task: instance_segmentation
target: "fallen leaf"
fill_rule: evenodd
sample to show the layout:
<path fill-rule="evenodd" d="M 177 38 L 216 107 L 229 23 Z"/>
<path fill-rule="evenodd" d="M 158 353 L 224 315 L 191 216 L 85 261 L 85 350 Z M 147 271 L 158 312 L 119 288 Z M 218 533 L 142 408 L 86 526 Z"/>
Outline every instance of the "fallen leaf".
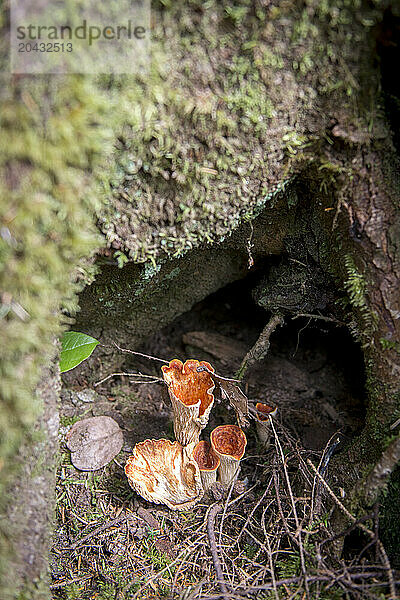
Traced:
<path fill-rule="evenodd" d="M 67 440 L 67 446 L 71 452 L 71 463 L 78 469 L 86 471 L 92 471 L 100 469 L 110 462 L 122 449 L 123 441 L 123 435 L 121 429 L 113 418 L 106 416 L 99 416 L 81 420 L 74 424 L 66 436 Z"/>
<path fill-rule="evenodd" d="M 205 370 L 209 373 L 215 384 L 218 391 L 220 391 L 221 400 L 228 400 L 230 404 L 234 409 L 239 427 L 248 427 L 250 423 L 247 417 L 249 416 L 248 404 L 248 400 L 246 396 L 238 386 L 233 381 L 220 376 L 203 366 L 198 366 L 197 371 Z"/>
<path fill-rule="evenodd" d="M 218 384 L 221 394 L 221 398 L 229 401 L 229 402 L 234 409 L 239 427 L 249 427 L 248 414 L 249 416 L 248 405 L 248 399 L 241 389 L 231 381 L 220 378 L 216 376 L 214 381 Z M 211 373 L 211 377 L 215 376 Z"/>

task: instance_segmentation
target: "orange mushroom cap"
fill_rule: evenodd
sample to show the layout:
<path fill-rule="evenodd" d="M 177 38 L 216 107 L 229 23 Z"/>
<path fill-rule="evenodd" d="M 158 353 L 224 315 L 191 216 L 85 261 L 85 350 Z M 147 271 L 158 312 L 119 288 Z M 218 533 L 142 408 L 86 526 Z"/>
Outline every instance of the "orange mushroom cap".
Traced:
<path fill-rule="evenodd" d="M 269 405 L 261 403 L 257 403 L 256 405 L 257 415 L 258 420 L 262 422 L 267 421 L 268 421 L 270 415 L 271 416 L 275 416 L 277 411 L 277 407 L 273 407 Z"/>
<path fill-rule="evenodd" d="M 210 444 L 206 441 L 200 441 L 195 447 L 193 451 L 193 458 L 197 463 L 199 467 L 200 471 L 207 471 L 211 472 L 216 470 L 220 464 L 220 460 L 217 454 L 213 450 Z"/>
<path fill-rule="evenodd" d="M 206 371 L 197 372 L 198 366 L 204 366 L 210 371 L 214 372 L 213 368 L 207 361 L 187 360 L 184 364 L 178 359 L 172 359 L 168 366 L 161 366 L 164 379 L 174 394 L 184 405 L 189 406 L 196 405 L 200 400 L 199 416 L 202 416 L 214 399 L 212 392 L 215 386 L 210 374 Z"/>
<path fill-rule="evenodd" d="M 147 500 L 153 502 L 161 502 L 173 509 L 181 510 L 189 507 L 196 502 L 202 492 L 199 469 L 196 462 L 177 441 L 173 442 L 165 439 L 149 439 L 135 445 L 132 455 L 128 457 L 125 470 L 130 486 Z"/>
<path fill-rule="evenodd" d="M 210 438 L 212 447 L 213 447 L 214 451 L 221 455 L 225 455 L 233 458 L 239 461 L 243 457 L 247 442 L 244 432 L 236 425 L 229 424 L 219 426 L 212 431 Z"/>

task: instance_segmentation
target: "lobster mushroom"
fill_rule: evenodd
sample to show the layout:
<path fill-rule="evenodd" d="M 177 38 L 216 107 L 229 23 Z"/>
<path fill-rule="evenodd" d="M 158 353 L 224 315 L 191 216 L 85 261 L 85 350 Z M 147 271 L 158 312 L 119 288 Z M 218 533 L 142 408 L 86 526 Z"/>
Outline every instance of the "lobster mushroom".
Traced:
<path fill-rule="evenodd" d="M 184 446 L 199 442 L 200 433 L 207 424 L 214 401 L 213 392 L 215 385 L 208 371 L 214 372 L 213 368 L 208 362 L 195 360 L 187 360 L 184 364 L 178 359 L 173 359 L 169 364 L 162 367 L 163 377 L 167 385 L 173 409 L 174 434 L 177 440 Z M 198 371 L 198 367 L 204 367 L 203 371 Z"/>
<path fill-rule="evenodd" d="M 277 413 L 277 407 L 271 407 L 270 405 L 261 403 L 256 403 L 256 429 L 259 440 L 265 450 L 269 447 L 270 443 L 271 431 L 270 421 L 269 417 L 274 417 Z"/>
<path fill-rule="evenodd" d="M 220 459 L 218 456 L 213 450 L 210 444 L 206 441 L 199 441 L 197 445 L 194 447 L 193 456 L 199 467 L 203 488 L 205 492 L 217 481 L 217 470 L 220 464 Z"/>
<path fill-rule="evenodd" d="M 125 470 L 130 486 L 145 499 L 151 502 L 166 504 L 171 510 L 188 510 L 199 500 L 203 493 L 200 471 L 197 462 L 192 458 L 193 445 L 186 448 L 176 441 L 172 442 L 165 439 L 149 439 L 135 445 L 132 455 L 128 457 Z"/>
<path fill-rule="evenodd" d="M 244 454 L 247 443 L 246 437 L 243 431 L 236 425 L 229 424 L 216 427 L 211 433 L 210 440 L 212 448 L 220 459 L 220 465 L 218 469 L 218 479 L 223 485 L 228 486 L 237 475 L 240 469 L 240 462 Z"/>

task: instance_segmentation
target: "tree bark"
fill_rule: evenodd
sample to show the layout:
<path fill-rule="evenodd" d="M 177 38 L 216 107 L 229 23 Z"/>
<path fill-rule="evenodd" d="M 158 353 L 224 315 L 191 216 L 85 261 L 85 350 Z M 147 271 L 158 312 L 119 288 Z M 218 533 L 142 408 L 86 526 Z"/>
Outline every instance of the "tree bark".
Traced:
<path fill-rule="evenodd" d="M 97 277 L 80 295 L 80 312 L 73 327 L 97 335 L 106 346 L 116 341 L 131 348 L 201 299 L 230 282 L 245 277 L 251 264 L 260 271 L 266 257 L 283 256 L 281 272 L 254 291 L 259 303 L 275 313 L 282 310 L 279 279 L 287 276 L 293 285 L 284 303 L 291 316 L 347 299 L 346 308 L 337 307 L 337 318 L 344 319 L 363 348 L 367 378 L 367 417 L 363 433 L 335 460 L 336 483 L 346 489 L 349 508 L 355 511 L 376 501 L 392 467 L 398 429 L 390 427 L 400 416 L 400 324 L 399 130 L 398 107 L 400 93 L 392 82 L 390 67 L 399 53 L 395 8 L 383 3 L 303 2 L 201 2 L 155 4 L 152 67 L 147 78 L 107 78 L 98 81 L 77 76 L 51 79 L 32 77 L 5 77 L 2 95 L 4 146 L 1 153 L 2 229 L 1 314 L 4 318 L 2 393 L 5 403 L 0 450 L 2 484 L 9 487 L 14 456 L 27 451 L 25 435 L 42 407 L 35 390 L 55 335 L 60 331 L 61 307 L 71 315 L 79 280 L 88 283 L 93 280 L 93 264 L 81 258 L 98 244 Z M 99 347 L 81 371 L 91 381 L 121 360 L 112 348 Z M 29 561 L 24 549 L 2 532 L 2 564 L 7 565 L 11 544 L 23 562 Z M 390 113 L 382 111 L 385 92 Z"/>

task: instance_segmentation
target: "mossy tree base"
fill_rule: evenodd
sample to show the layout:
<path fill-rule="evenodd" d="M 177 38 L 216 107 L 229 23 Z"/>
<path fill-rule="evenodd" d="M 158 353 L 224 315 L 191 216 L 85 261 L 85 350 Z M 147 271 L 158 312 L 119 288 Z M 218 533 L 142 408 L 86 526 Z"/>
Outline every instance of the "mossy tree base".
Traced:
<path fill-rule="evenodd" d="M 98 335 L 103 343 L 122 342 L 130 347 L 216 289 L 247 274 L 250 262 L 258 269 L 269 256 L 285 255 L 293 286 L 311 283 L 301 306 L 292 294 L 289 315 L 313 305 L 323 289 L 325 306 L 338 299 L 337 317 L 345 320 L 363 347 L 368 383 L 368 409 L 365 430 L 348 450 L 355 469 L 346 469 L 347 458 L 337 459 L 337 470 L 352 509 L 371 502 L 380 493 L 362 492 L 371 473 L 397 434 L 390 426 L 400 417 L 399 394 L 400 241 L 398 161 L 388 118 L 382 111 L 381 74 L 377 60 L 376 38 L 384 48 L 399 44 L 384 24 L 389 2 L 362 3 L 333 0 L 326 2 L 205 2 L 194 0 L 188 4 L 155 2 L 153 64 L 146 78 L 17 78 L 7 81 L 1 96 L 3 125 L 2 192 L 7 201 L 2 207 L 1 276 L 4 335 L 1 390 L 5 408 L 1 428 L 2 487 L 13 477 L 11 465 L 43 405 L 34 392 L 60 327 L 60 308 L 72 315 L 76 307 L 75 291 L 93 276 L 93 266 L 82 258 L 101 245 L 102 260 L 110 263 L 81 297 L 81 312 L 75 327 Z M 269 309 L 281 304 L 279 274 L 256 292 Z M 6 568 L 11 538 L 3 531 L 4 549 L 0 562 Z M 112 349 L 106 364 L 104 351 L 100 363 L 104 370 L 118 361 Z M 88 370 L 99 366 L 100 349 L 87 364 Z"/>

